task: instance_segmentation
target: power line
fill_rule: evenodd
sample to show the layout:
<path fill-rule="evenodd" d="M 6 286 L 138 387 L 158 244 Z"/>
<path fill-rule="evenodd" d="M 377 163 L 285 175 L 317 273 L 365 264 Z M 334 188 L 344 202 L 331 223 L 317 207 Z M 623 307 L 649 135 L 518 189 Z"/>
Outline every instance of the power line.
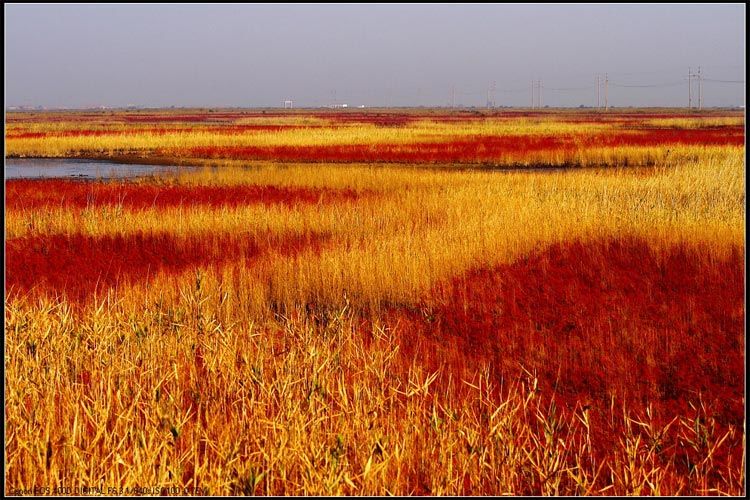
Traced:
<path fill-rule="evenodd" d="M 685 80 L 680 82 L 676 82 L 660 84 L 633 85 L 629 84 L 624 84 L 610 83 L 610 85 L 615 87 L 630 88 L 659 88 L 683 85 L 685 84 Z"/>
<path fill-rule="evenodd" d="M 722 80 L 705 78 L 702 80 L 710 82 L 729 83 L 738 83 L 745 84 L 745 81 L 735 80 Z"/>
<path fill-rule="evenodd" d="M 644 75 L 661 74 L 675 73 L 679 71 L 683 66 L 670 66 L 668 67 L 663 67 L 659 70 L 645 71 L 618 72 L 610 72 L 614 75 L 619 76 L 640 75 Z"/>
<path fill-rule="evenodd" d="M 702 109 L 704 100 L 703 82 L 732 85 L 745 85 L 745 80 L 734 79 L 706 78 L 706 67 L 700 66 L 695 73 L 690 67 L 687 77 L 672 81 L 648 83 L 647 74 L 667 73 L 667 71 L 616 73 L 612 75 L 620 75 L 613 81 L 608 80 L 608 73 L 594 73 L 594 85 L 587 85 L 563 87 L 545 87 L 540 77 L 530 80 L 531 89 L 527 86 L 499 88 L 495 81 L 489 81 L 487 86 L 482 89 L 470 88 L 461 92 L 454 83 L 450 88 L 450 107 L 457 107 L 459 97 L 471 97 L 486 96 L 486 106 L 492 108 L 497 107 L 496 93 L 509 94 L 531 92 L 531 108 L 543 108 L 543 92 L 544 88 L 552 92 L 552 100 L 556 99 L 555 95 L 559 94 L 560 99 L 573 99 L 575 93 L 582 93 L 594 90 L 596 107 L 608 110 L 608 88 L 610 84 L 617 89 L 652 89 L 682 87 L 687 84 L 689 88 L 689 96 L 688 106 Z M 411 100 L 415 99 L 420 100 L 425 98 L 426 87 L 421 86 L 415 90 L 410 88 L 403 88 L 398 91 L 391 89 L 386 90 L 386 106 L 390 105 L 392 99 Z M 362 92 L 332 89 L 330 93 L 329 103 L 337 104 L 343 101 L 363 97 Z M 644 75 L 645 81 L 629 83 L 623 75 L 639 75 Z M 293 107 L 293 103 L 286 103 L 285 106 Z M 698 89 L 693 90 L 694 83 L 698 85 Z M 733 66 L 708 66 L 712 67 L 735 67 Z M 693 96 L 697 92 L 695 102 Z M 570 96 L 562 96 L 567 92 Z"/>
<path fill-rule="evenodd" d="M 589 86 L 587 87 L 577 87 L 561 88 L 557 88 L 545 87 L 546 89 L 554 91 L 577 91 L 590 90 L 594 87 Z"/>

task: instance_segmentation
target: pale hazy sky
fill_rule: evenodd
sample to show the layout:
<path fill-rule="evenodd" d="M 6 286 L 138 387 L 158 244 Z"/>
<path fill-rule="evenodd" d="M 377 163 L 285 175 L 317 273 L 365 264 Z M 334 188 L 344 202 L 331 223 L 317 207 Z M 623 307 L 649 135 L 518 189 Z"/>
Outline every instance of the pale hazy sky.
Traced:
<path fill-rule="evenodd" d="M 705 107 L 744 104 L 745 84 L 745 66 L 745 4 L 703 5 L 444 5 L 335 5 L 41 5 L 5 4 L 5 92 L 7 106 L 87 107 L 92 106 L 280 106 L 283 99 L 294 99 L 296 106 L 321 106 L 334 102 L 368 106 L 449 105 L 455 85 L 456 104 L 485 106 L 489 82 L 496 81 L 496 105 L 529 106 L 531 79 L 543 79 L 545 104 L 559 107 L 595 104 L 594 73 L 609 73 L 609 104 L 616 106 L 686 106 L 688 98 L 687 67 L 703 67 Z"/>

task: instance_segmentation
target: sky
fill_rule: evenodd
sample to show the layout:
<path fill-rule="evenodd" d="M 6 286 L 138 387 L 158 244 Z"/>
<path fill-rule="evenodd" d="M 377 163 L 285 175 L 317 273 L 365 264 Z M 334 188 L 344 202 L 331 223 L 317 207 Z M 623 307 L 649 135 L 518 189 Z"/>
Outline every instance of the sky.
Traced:
<path fill-rule="evenodd" d="M 5 106 L 72 107 L 280 107 L 285 99 L 292 99 L 296 108 L 344 104 L 355 106 L 486 106 L 490 87 L 494 81 L 495 106 L 530 106 L 532 80 L 542 80 L 542 105 L 554 106 L 596 105 L 595 74 L 608 75 L 607 99 L 610 106 L 688 106 L 688 69 L 702 67 L 704 107 L 745 105 L 745 4 L 508 5 L 504 4 L 323 4 L 45 5 L 5 4 Z M 699 84 L 695 78 L 693 90 L 697 97 Z"/>

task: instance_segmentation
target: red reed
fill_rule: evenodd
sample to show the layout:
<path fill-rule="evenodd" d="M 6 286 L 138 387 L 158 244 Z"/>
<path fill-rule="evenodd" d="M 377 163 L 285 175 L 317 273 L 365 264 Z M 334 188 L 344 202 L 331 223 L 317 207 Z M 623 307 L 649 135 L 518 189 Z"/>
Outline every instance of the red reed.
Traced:
<path fill-rule="evenodd" d="M 255 204 L 292 206 L 302 204 L 331 203 L 358 199 L 362 194 L 352 190 L 301 188 L 251 185 L 195 186 L 174 184 L 158 185 L 149 183 L 107 182 L 84 182 L 73 180 L 10 180 L 6 182 L 6 209 L 30 209 L 45 206 L 62 206 L 79 209 L 100 206 L 121 206 L 129 209 L 162 208 L 181 206 L 191 206 L 230 207 Z"/>

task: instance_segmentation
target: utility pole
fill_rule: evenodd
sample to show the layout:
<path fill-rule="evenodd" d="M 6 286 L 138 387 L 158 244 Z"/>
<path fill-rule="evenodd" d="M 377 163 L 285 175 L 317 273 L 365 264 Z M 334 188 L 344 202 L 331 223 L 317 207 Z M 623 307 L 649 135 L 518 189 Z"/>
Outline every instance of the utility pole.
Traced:
<path fill-rule="evenodd" d="M 538 108 L 542 108 L 543 103 L 542 86 L 542 82 L 540 78 L 537 82 L 538 86 Z"/>
<path fill-rule="evenodd" d="M 596 110 L 600 109 L 600 76 L 597 74 L 595 78 L 596 84 Z"/>
<path fill-rule="evenodd" d="M 532 79 L 531 84 L 531 109 L 534 109 L 534 83 Z"/>
<path fill-rule="evenodd" d="M 691 68 L 689 68 L 688 78 L 689 94 L 689 98 L 688 105 L 689 109 L 693 109 L 692 100 L 692 94 L 693 80 L 697 80 L 698 84 L 698 89 L 697 108 L 702 111 L 703 101 L 703 84 L 702 86 L 703 78 L 700 65 L 696 74 L 692 72 Z"/>
<path fill-rule="evenodd" d="M 608 75 L 609 74 L 605 73 L 605 77 L 604 81 L 605 87 L 605 111 L 608 111 Z"/>
<path fill-rule="evenodd" d="M 496 82 L 494 81 L 488 85 L 487 94 L 487 108 L 494 108 L 495 106 L 495 100 Z"/>
<path fill-rule="evenodd" d="M 454 108 L 455 108 L 455 86 L 456 85 L 452 86 L 452 92 L 451 107 Z"/>

